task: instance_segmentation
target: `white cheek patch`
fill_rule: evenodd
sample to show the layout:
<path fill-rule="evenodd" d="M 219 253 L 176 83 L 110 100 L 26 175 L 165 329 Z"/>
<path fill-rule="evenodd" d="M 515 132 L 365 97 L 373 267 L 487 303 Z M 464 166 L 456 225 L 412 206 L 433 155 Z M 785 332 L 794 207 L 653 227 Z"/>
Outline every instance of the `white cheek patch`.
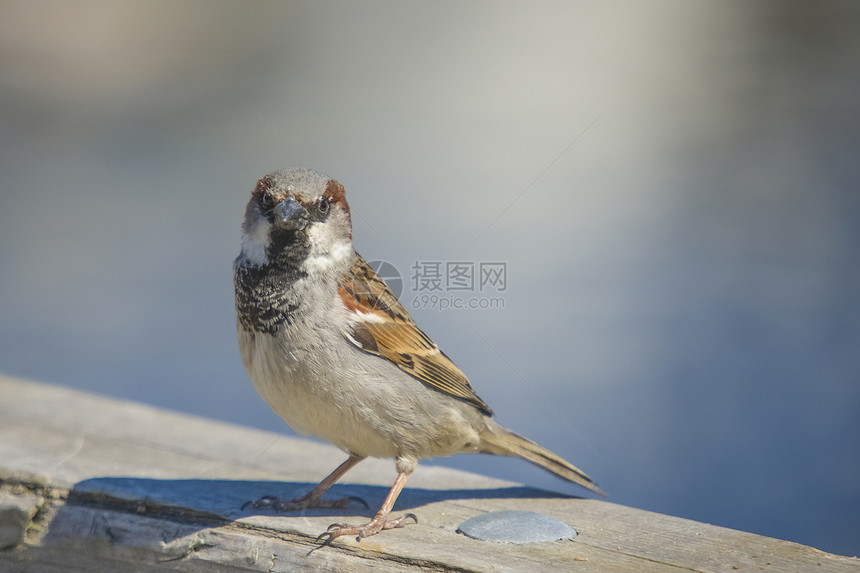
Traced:
<path fill-rule="evenodd" d="M 341 241 L 334 245 L 331 253 L 331 257 L 336 261 L 341 261 L 349 257 L 352 253 L 352 247 L 351 242 L 347 241 Z"/>
<path fill-rule="evenodd" d="M 350 255 L 352 251 L 351 244 L 347 242 L 334 245 L 330 252 L 313 254 L 312 252 L 302 265 L 303 270 L 310 272 L 319 271 L 325 271 L 340 263 Z"/>
<path fill-rule="evenodd" d="M 352 246 L 349 240 L 335 238 L 326 226 L 315 224 L 309 228 L 308 235 L 312 251 L 302 265 L 303 270 L 310 272 L 327 270 L 347 259 L 352 253 Z"/>
<path fill-rule="evenodd" d="M 251 263 L 257 266 L 262 266 L 268 264 L 269 260 L 266 254 L 266 246 L 268 243 L 268 238 L 269 224 L 257 224 L 249 232 L 243 233 L 241 241 L 241 250 L 247 260 Z"/>

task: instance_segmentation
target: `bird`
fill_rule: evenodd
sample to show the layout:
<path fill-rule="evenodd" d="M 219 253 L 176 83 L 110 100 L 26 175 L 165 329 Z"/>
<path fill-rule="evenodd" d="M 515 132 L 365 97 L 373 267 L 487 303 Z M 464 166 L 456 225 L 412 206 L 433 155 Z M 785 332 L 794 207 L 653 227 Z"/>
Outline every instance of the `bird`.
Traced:
<path fill-rule="evenodd" d="M 482 453 L 518 457 L 600 495 L 607 496 L 588 475 L 558 455 L 498 424 L 490 407 L 478 396 L 467 377 L 418 326 L 398 298 L 353 246 L 351 214 L 344 187 L 333 178 L 307 167 L 277 170 L 259 179 L 251 192 L 242 223 L 241 250 L 233 265 L 239 351 L 250 379 L 263 400 L 296 432 L 329 441 L 349 455 L 346 460 L 303 497 L 288 500 L 268 495 L 248 504 L 284 512 L 314 507 L 345 509 L 354 498 L 323 499 L 323 494 L 350 469 L 368 457 L 393 459 L 398 476 L 379 510 L 369 522 L 359 525 L 334 523 L 318 537 L 326 543 L 345 534 L 361 539 L 418 521 L 413 513 L 391 519 L 392 509 L 409 476 L 416 470 L 419 460 L 462 453 Z"/>

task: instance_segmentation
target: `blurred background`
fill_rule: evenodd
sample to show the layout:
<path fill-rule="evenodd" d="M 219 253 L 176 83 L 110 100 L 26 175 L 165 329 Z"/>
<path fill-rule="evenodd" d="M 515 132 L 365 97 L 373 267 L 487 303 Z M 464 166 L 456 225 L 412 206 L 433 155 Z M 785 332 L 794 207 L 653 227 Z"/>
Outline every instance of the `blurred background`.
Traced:
<path fill-rule="evenodd" d="M 414 317 L 468 375 L 501 422 L 560 453 L 592 475 L 618 503 L 804 543 L 840 555 L 860 552 L 860 7 L 855 1 L 628 2 L 181 2 L 1 2 L 0 18 L 0 372 L 272 430 L 290 432 L 252 390 L 236 346 L 231 263 L 238 252 L 243 207 L 257 177 L 282 166 L 313 166 L 345 184 L 354 215 L 356 247 L 366 258 L 389 261 L 402 274 L 405 304 L 417 297 L 410 279 L 416 261 L 502 261 L 508 266 L 503 308 L 462 310 L 414 309 Z M 429 461 L 576 495 L 584 492 L 520 461 L 480 455 Z"/>

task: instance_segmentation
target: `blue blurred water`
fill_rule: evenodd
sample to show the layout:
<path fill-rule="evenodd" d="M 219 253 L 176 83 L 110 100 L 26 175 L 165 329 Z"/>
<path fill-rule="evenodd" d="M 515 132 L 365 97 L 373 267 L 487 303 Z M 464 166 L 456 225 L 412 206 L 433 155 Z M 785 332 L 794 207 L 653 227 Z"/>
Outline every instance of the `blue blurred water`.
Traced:
<path fill-rule="evenodd" d="M 404 276 L 404 303 L 415 299 L 408 277 L 416 261 L 503 261 L 509 274 L 503 309 L 415 311 L 415 318 L 467 374 L 502 422 L 564 455 L 596 478 L 616 502 L 804 543 L 842 554 L 860 553 L 860 352 L 860 171 L 855 154 L 860 145 L 860 14 L 851 2 L 707 5 L 665 1 L 656 3 L 569 4 L 403 3 L 254 5 L 174 3 L 83 2 L 73 7 L 6 2 L 0 10 L 0 371 L 274 430 L 287 430 L 256 396 L 243 370 L 235 343 L 231 269 L 244 205 L 255 178 L 278 167 L 311 164 L 344 182 L 353 208 L 356 246 L 367 258 L 391 261 Z M 579 491 L 524 463 L 478 455 L 433 461 L 570 493 Z"/>

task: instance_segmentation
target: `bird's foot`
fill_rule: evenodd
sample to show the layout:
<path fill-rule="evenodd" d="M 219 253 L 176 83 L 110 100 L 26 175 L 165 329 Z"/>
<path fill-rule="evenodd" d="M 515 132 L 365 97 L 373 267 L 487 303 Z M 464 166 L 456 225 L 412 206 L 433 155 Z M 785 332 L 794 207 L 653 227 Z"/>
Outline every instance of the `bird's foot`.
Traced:
<path fill-rule="evenodd" d="M 329 543 L 338 537 L 345 535 L 356 535 L 356 541 L 361 541 L 361 539 L 372 536 L 384 530 L 405 527 L 407 518 L 411 518 L 417 525 L 418 521 L 417 518 L 413 513 L 408 513 L 396 519 L 392 520 L 388 520 L 386 515 L 377 514 L 370 522 L 357 526 L 341 523 L 335 523 L 329 526 L 327 530 L 317 537 L 317 541 L 323 541 L 323 545 Z"/>
<path fill-rule="evenodd" d="M 348 496 L 343 498 L 331 500 L 329 499 L 322 499 L 318 496 L 307 495 L 301 498 L 289 500 L 283 499 L 273 496 L 265 496 L 253 501 L 248 501 L 243 504 L 241 509 L 243 510 L 250 506 L 256 509 L 267 507 L 271 508 L 277 512 L 297 511 L 311 508 L 334 509 L 343 509 L 348 508 L 350 502 L 353 501 L 363 504 L 366 508 L 370 506 L 361 498 L 356 496 Z"/>

